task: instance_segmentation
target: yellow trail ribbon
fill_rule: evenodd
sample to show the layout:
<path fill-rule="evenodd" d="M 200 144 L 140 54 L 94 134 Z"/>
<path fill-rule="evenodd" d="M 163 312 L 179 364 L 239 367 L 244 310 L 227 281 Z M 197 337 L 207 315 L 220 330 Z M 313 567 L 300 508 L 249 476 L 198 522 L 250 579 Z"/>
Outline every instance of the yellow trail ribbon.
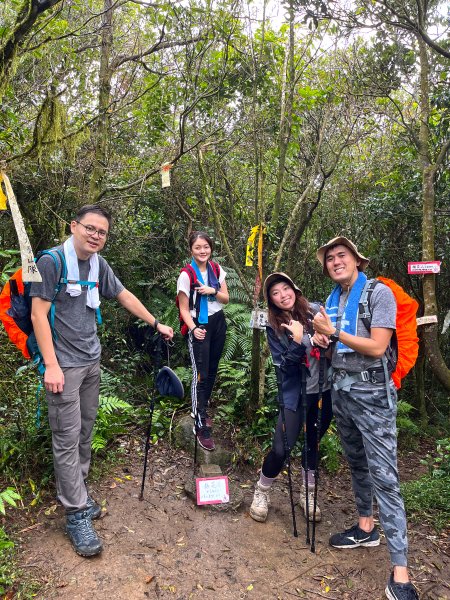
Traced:
<path fill-rule="evenodd" d="M 263 258 L 262 254 L 263 250 L 263 237 L 267 230 L 265 224 L 260 224 L 252 227 L 247 243 L 246 254 L 246 266 L 253 266 L 256 241 L 258 237 L 257 253 L 258 261 L 258 269 L 260 280 L 262 280 L 262 266 Z"/>
<path fill-rule="evenodd" d="M 246 261 L 245 266 L 253 266 L 254 254 L 255 245 L 256 237 L 259 231 L 260 225 L 255 225 L 257 226 L 252 227 L 247 243 L 246 254 Z"/>
<path fill-rule="evenodd" d="M 4 175 L 0 174 L 0 210 L 6 210 L 7 208 L 7 197 L 3 191 L 1 184 L 3 181 L 3 176 Z"/>

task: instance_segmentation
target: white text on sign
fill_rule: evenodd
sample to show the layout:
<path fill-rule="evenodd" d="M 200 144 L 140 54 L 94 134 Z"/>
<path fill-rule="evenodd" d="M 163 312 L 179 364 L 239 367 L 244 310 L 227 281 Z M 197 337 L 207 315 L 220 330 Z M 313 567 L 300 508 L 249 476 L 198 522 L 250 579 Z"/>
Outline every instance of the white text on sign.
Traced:
<path fill-rule="evenodd" d="M 441 261 L 421 261 L 419 262 L 408 262 L 408 274 L 424 275 L 425 274 L 435 274 L 440 273 L 440 269 Z"/>

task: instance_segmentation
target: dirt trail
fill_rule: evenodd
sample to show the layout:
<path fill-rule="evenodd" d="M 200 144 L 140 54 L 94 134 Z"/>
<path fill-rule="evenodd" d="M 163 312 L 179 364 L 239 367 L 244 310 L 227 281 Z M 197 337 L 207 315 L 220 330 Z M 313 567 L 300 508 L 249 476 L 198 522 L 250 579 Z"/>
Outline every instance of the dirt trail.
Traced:
<path fill-rule="evenodd" d="M 338 476 L 323 475 L 319 498 L 324 520 L 317 526 L 317 552 L 313 555 L 305 544 L 305 521 L 298 509 L 299 538 L 293 537 L 286 477 L 281 477 L 274 487 L 268 521 L 263 524 L 254 522 L 248 515 L 256 475 L 236 473 L 229 474 L 245 491 L 245 501 L 237 512 L 222 512 L 196 507 L 183 491 L 184 482 L 192 475 L 191 456 L 162 446 L 151 449 L 150 470 L 144 501 L 138 499 L 142 463 L 136 446 L 129 454 L 127 461 L 91 490 L 97 501 L 106 501 L 107 512 L 95 525 L 104 543 L 104 551 L 100 556 L 90 559 L 81 558 L 74 553 L 63 531 L 64 519 L 62 509 L 47 506 L 34 515 L 34 522 L 22 523 L 22 566 L 42 583 L 37 599 L 103 600 L 156 598 L 177 600 L 200 599 L 216 600 L 318 598 L 360 600 L 381 600 L 389 571 L 389 562 L 384 536 L 380 547 L 347 551 L 334 550 L 327 544 L 330 533 L 353 524 L 355 513 L 348 472 L 345 468 Z M 410 560 L 414 581 L 424 599 L 449 600 L 450 559 L 444 553 L 445 540 L 425 528 L 410 527 Z"/>

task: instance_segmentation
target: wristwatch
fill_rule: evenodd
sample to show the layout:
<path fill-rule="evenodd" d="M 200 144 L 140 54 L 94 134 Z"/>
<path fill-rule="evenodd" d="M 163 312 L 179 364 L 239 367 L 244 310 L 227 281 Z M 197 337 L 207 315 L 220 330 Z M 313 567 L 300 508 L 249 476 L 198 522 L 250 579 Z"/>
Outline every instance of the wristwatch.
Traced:
<path fill-rule="evenodd" d="M 330 341 L 333 343 L 338 342 L 339 340 L 340 329 L 336 328 L 334 333 L 329 336 Z"/>

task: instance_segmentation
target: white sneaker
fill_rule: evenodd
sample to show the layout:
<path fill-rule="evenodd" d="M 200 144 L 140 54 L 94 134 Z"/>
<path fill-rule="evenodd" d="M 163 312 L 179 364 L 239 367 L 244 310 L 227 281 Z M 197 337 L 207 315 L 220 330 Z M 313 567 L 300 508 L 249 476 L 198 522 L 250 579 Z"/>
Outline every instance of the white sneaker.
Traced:
<path fill-rule="evenodd" d="M 250 509 L 250 515 L 255 521 L 262 522 L 266 520 L 268 513 L 268 508 L 270 503 L 270 499 L 269 494 L 270 486 L 266 487 L 257 482 L 255 488 L 253 500 Z"/>
<path fill-rule="evenodd" d="M 314 512 L 314 485 L 308 487 L 308 502 L 309 520 L 313 522 Z M 306 519 L 307 514 L 306 497 L 306 486 L 303 484 L 300 489 L 300 498 L 299 503 L 303 510 Z M 319 507 L 317 503 L 316 507 L 315 522 L 321 522 L 321 512 Z"/>

